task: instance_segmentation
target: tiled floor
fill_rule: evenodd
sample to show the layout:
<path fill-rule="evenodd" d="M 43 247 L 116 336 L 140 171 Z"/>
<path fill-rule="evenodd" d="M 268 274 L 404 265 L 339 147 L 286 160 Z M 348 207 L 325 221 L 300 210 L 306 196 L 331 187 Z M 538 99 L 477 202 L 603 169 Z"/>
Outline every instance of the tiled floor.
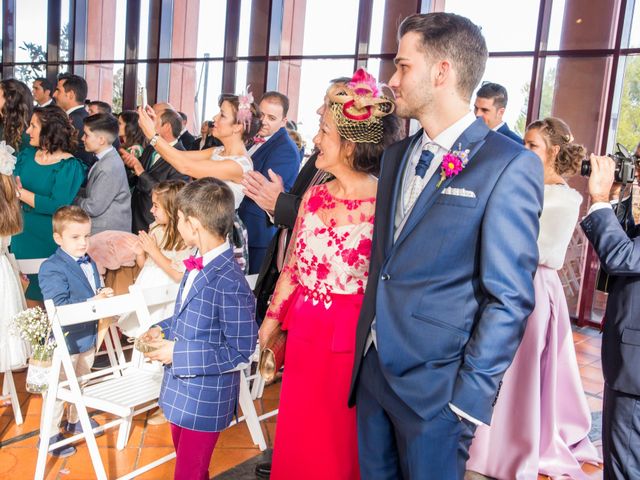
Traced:
<path fill-rule="evenodd" d="M 0 407 L 0 479 L 22 480 L 33 477 L 37 453 L 36 446 L 40 415 L 41 397 L 24 393 L 24 372 L 14 375 L 18 389 L 25 421 L 20 427 L 14 424 L 11 407 Z M 112 429 L 97 440 L 109 479 L 114 478 L 173 451 L 168 424 L 153 426 L 147 424 L 145 414 L 136 419 L 126 448 L 120 452 L 115 448 L 117 429 Z M 592 412 L 600 412 L 602 408 L 603 381 L 600 360 L 600 337 L 597 331 L 590 329 L 574 329 L 574 340 L 583 383 Z M 214 453 L 209 470 L 214 476 L 230 469 L 260 454 L 259 449 L 252 444 L 247 428 L 244 424 L 239 424 L 223 432 Z M 86 446 L 80 442 L 77 454 L 65 459 L 48 458 L 46 478 L 59 480 L 90 479 L 95 478 Z M 275 384 L 266 389 L 262 402 L 256 402 L 258 412 L 271 410 L 277 406 L 280 384 Z M 175 462 L 171 461 L 139 477 L 146 480 L 171 478 Z M 271 443 L 274 435 L 276 416 L 264 422 L 267 443 Z M 587 465 L 583 468 L 593 480 L 602 478 L 601 469 Z M 102 415 L 95 415 L 96 419 L 102 423 L 106 418 Z M 601 441 L 595 442 L 600 449 Z"/>

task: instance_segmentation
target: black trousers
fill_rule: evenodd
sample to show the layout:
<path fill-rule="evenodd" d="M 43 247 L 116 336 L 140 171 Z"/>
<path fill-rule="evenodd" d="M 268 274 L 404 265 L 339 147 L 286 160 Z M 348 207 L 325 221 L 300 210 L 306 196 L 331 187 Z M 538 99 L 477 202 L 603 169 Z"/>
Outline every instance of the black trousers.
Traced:
<path fill-rule="evenodd" d="M 640 479 L 640 397 L 613 390 L 605 384 L 603 408 L 603 440 L 604 480 L 619 480 Z"/>

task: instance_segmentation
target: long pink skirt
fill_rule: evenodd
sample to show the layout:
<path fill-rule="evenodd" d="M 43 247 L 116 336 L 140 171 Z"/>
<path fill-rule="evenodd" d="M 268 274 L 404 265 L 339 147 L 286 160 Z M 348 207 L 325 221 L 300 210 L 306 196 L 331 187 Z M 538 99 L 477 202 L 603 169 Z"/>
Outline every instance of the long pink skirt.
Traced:
<path fill-rule="evenodd" d="M 490 427 L 482 426 L 477 429 L 470 451 L 467 469 L 499 479 L 536 480 L 539 473 L 555 478 L 587 479 L 581 469 L 580 462 L 597 463 L 601 462 L 596 449 L 588 438 L 591 425 L 591 416 L 582 385 L 576 357 L 566 300 L 560 280 L 555 270 L 539 266 L 534 280 L 536 305 L 528 321 L 522 342 L 511 365 L 505 375 Z"/>
<path fill-rule="evenodd" d="M 276 429 L 271 480 L 314 480 L 348 480 L 359 479 L 359 471 L 355 409 L 346 407 L 354 358 L 356 326 L 364 295 L 332 295 L 332 305 L 327 309 L 322 302 L 314 306 L 311 297 L 306 301 L 302 288 L 298 287 L 283 323 L 288 332 L 283 378 Z"/>

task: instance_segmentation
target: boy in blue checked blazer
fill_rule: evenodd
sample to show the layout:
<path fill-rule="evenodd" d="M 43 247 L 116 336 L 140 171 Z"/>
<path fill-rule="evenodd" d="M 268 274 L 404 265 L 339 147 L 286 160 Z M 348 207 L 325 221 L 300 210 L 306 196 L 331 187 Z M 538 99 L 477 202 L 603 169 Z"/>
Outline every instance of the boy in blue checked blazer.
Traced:
<path fill-rule="evenodd" d="M 159 403 L 170 424 L 176 455 L 175 479 L 209 479 L 208 469 L 212 453 L 220 432 L 228 426 L 235 412 L 239 393 L 239 372 L 231 371 L 240 364 L 248 361 L 256 346 L 257 326 L 255 319 L 255 299 L 226 239 L 233 226 L 234 214 L 234 198 L 231 189 L 223 182 L 213 178 L 203 178 L 184 187 L 177 196 L 178 228 L 187 246 L 197 246 L 200 256 L 190 258 L 184 262 L 187 268 L 180 287 L 173 317 L 157 324 L 143 335 L 143 341 L 148 342 L 156 349 L 146 354 L 148 358 L 162 362 L 165 368 Z"/>

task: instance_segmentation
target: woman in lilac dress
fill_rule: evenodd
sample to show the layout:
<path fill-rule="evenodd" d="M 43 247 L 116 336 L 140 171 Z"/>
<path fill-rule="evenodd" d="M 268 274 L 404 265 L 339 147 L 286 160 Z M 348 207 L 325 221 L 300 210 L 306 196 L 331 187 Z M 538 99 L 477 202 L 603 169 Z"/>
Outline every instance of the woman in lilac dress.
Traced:
<path fill-rule="evenodd" d="M 588 479 L 582 471 L 581 462 L 600 463 L 599 455 L 588 437 L 591 426 L 591 416 L 582 385 L 576 357 L 566 299 L 557 271 L 563 264 L 566 251 L 575 228 L 582 199 L 581 195 L 566 184 L 565 178 L 576 173 L 585 154 L 584 147 L 573 142 L 573 137 L 566 123 L 556 118 L 546 118 L 529 124 L 525 137 L 525 147 L 537 153 L 544 165 L 544 206 L 540 221 L 540 231 L 538 240 L 539 264 L 534 283 L 536 298 L 535 308 L 527 322 L 524 337 L 511 366 L 505 374 L 490 426 L 483 425 L 477 428 L 466 469 L 499 479 L 536 480 L 539 473 L 555 478 Z"/>

